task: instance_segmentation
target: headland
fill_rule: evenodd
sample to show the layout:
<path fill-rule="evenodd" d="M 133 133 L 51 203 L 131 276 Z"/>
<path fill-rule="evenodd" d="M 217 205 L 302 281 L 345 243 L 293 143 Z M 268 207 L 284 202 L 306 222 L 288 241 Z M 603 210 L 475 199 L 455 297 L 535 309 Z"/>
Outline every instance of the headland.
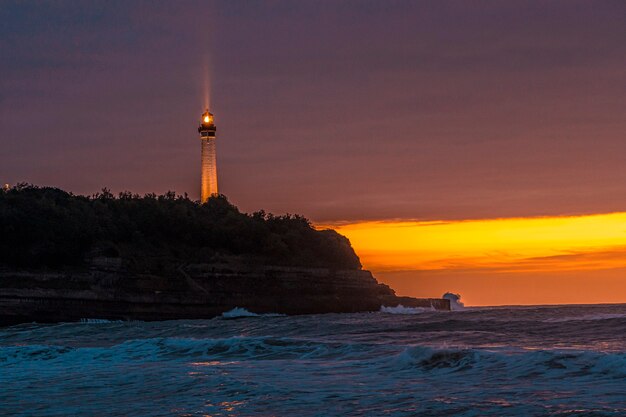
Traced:
<path fill-rule="evenodd" d="M 125 192 L 115 196 L 106 190 L 91 197 L 77 196 L 58 189 L 23 184 L 0 192 L 0 325 L 34 321 L 41 322 L 75 321 L 85 318 L 137 320 L 159 320 L 212 318 L 239 306 L 256 313 L 300 314 L 378 311 L 383 306 L 422 307 L 449 310 L 449 300 L 397 297 L 391 288 L 377 282 L 370 272 L 362 269 L 360 261 L 347 239 L 331 230 L 316 230 L 306 218 L 296 215 L 277 216 L 260 211 L 250 214 L 242 213 L 223 196 L 211 197 L 204 205 L 173 193 L 140 196 Z"/>

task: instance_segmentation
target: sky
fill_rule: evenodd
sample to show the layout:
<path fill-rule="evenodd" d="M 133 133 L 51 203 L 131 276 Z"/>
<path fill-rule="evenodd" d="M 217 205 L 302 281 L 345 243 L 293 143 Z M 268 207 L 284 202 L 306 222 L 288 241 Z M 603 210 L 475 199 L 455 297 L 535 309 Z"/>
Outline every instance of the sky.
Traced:
<path fill-rule="evenodd" d="M 81 194 L 92 194 L 104 187 L 141 193 L 174 190 L 199 199 L 199 143 L 196 127 L 206 105 L 215 113 L 220 191 L 242 210 L 301 213 L 318 224 L 336 228 L 349 237 L 367 269 L 405 295 L 439 296 L 444 291 L 458 291 L 469 304 L 592 302 L 626 302 L 626 280 L 618 257 L 626 242 L 626 156 L 626 4 L 622 1 L 311 1 L 107 1 L 3 2 L 0 11 L 0 177 L 1 183 L 29 182 L 55 186 Z M 594 257 L 593 268 L 572 268 L 571 255 L 580 256 Z M 528 269 L 529 259 L 550 258 L 550 268 Z M 610 237 L 595 236 L 597 221 Z M 522 239 L 518 229 L 536 231 Z M 469 238 L 468 224 L 479 229 Z M 403 248 L 396 242 L 418 242 Z"/>

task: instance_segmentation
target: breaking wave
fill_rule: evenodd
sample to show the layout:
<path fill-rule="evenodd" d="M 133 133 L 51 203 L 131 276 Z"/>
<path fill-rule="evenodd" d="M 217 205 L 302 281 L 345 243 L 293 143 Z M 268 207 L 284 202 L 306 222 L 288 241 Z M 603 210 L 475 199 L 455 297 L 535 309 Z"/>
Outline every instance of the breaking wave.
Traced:
<path fill-rule="evenodd" d="M 156 362 L 168 361 L 185 362 L 262 360 L 302 360 L 363 361 L 371 366 L 376 363 L 383 367 L 391 365 L 397 370 L 410 369 L 433 374 L 447 373 L 464 374 L 468 377 L 477 377 L 481 375 L 500 375 L 504 373 L 515 378 L 528 378 L 535 377 L 563 379 L 594 377 L 621 380 L 626 379 L 626 353 L 609 353 L 593 351 L 560 350 L 516 351 L 463 348 L 440 348 L 423 346 L 399 347 L 396 353 L 376 344 L 343 343 L 267 337 L 233 337 L 219 339 L 159 338 L 129 341 L 109 347 L 77 347 L 36 345 L 0 347 L 0 364 L 6 367 L 45 362 L 63 369 L 80 366 L 86 362 L 106 367 L 111 363 Z"/>
<path fill-rule="evenodd" d="M 259 317 L 259 314 L 253 313 L 244 308 L 241 308 L 237 307 L 233 309 L 222 314 L 222 317 L 227 318 L 231 318 L 252 317 Z"/>
<path fill-rule="evenodd" d="M 409 315 L 418 314 L 425 312 L 431 311 L 435 311 L 435 308 L 406 307 L 400 304 L 395 307 L 381 306 L 380 312 L 391 314 Z"/>
<path fill-rule="evenodd" d="M 107 319 L 87 318 L 81 318 L 79 323 L 86 324 L 103 324 L 116 323 L 120 323 L 123 321 L 121 320 L 111 320 Z"/>
<path fill-rule="evenodd" d="M 252 359 L 256 360 L 342 358 L 367 350 L 367 345 L 317 342 L 306 340 L 265 337 L 232 337 L 220 339 L 162 338 L 132 340 L 109 347 L 78 347 L 37 345 L 0 347 L 0 363 L 8 364 L 26 361 L 61 361 L 73 364 L 94 360 L 149 361 L 171 360 L 184 361 L 191 359 L 236 359 L 241 360 Z"/>
<path fill-rule="evenodd" d="M 502 374 L 503 371 L 510 376 L 517 378 L 531 378 L 539 376 L 558 379 L 571 378 L 599 377 L 620 380 L 626 378 L 626 353 L 609 353 L 593 351 L 559 350 L 549 350 L 529 351 L 525 350 L 511 351 L 502 351 L 481 349 L 459 348 L 436 348 L 417 346 L 407 348 L 396 358 L 395 363 L 401 367 L 416 368 L 425 372 L 450 373 L 448 372 L 483 373 Z"/>
<path fill-rule="evenodd" d="M 244 308 L 236 307 L 229 311 L 222 313 L 222 317 L 229 319 L 237 318 L 254 317 L 281 317 L 285 315 L 281 314 L 273 313 L 259 314 L 251 312 Z"/>
<path fill-rule="evenodd" d="M 442 298 L 450 300 L 450 306 L 452 311 L 457 311 L 466 309 L 463 302 L 461 302 L 461 298 L 460 294 L 450 293 L 452 292 L 446 292 L 442 297 Z"/>

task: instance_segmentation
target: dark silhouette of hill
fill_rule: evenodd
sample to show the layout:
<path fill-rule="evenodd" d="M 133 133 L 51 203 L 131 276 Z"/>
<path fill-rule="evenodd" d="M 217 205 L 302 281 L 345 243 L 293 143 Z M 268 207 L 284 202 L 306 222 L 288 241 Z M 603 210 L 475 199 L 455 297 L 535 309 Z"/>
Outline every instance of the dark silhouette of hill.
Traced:
<path fill-rule="evenodd" d="M 158 270 L 187 262 L 216 262 L 235 259 L 239 262 L 269 265 L 330 268 L 335 269 L 361 269 L 361 264 L 348 239 L 331 230 L 316 230 L 306 218 L 298 215 L 285 215 L 277 216 L 260 211 L 252 214 L 242 213 L 222 195 L 211 198 L 203 205 L 171 192 L 161 195 L 149 194 L 142 196 L 125 192 L 115 196 L 106 189 L 90 197 L 75 195 L 56 188 L 21 184 L 8 190 L 0 191 L 0 263 L 8 267 L 57 269 L 86 266 L 90 258 L 97 257 L 122 258 L 129 268 L 137 270 Z"/>

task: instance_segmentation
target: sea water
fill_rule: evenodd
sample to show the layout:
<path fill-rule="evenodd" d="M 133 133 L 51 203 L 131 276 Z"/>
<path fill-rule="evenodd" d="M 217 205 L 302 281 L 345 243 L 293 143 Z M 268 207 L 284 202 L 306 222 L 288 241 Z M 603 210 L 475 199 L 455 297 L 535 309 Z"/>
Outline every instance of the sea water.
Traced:
<path fill-rule="evenodd" d="M 456 416 L 626 416 L 626 305 L 600 305 L 596 306 L 476 308 L 447 312 L 397 307 L 374 313 L 297 316 L 255 315 L 241 309 L 215 319 L 156 322 L 114 322 L 87 317 L 83 322 L 51 325 L 27 324 L 0 329 L 0 415 L 34 416 Z"/>

